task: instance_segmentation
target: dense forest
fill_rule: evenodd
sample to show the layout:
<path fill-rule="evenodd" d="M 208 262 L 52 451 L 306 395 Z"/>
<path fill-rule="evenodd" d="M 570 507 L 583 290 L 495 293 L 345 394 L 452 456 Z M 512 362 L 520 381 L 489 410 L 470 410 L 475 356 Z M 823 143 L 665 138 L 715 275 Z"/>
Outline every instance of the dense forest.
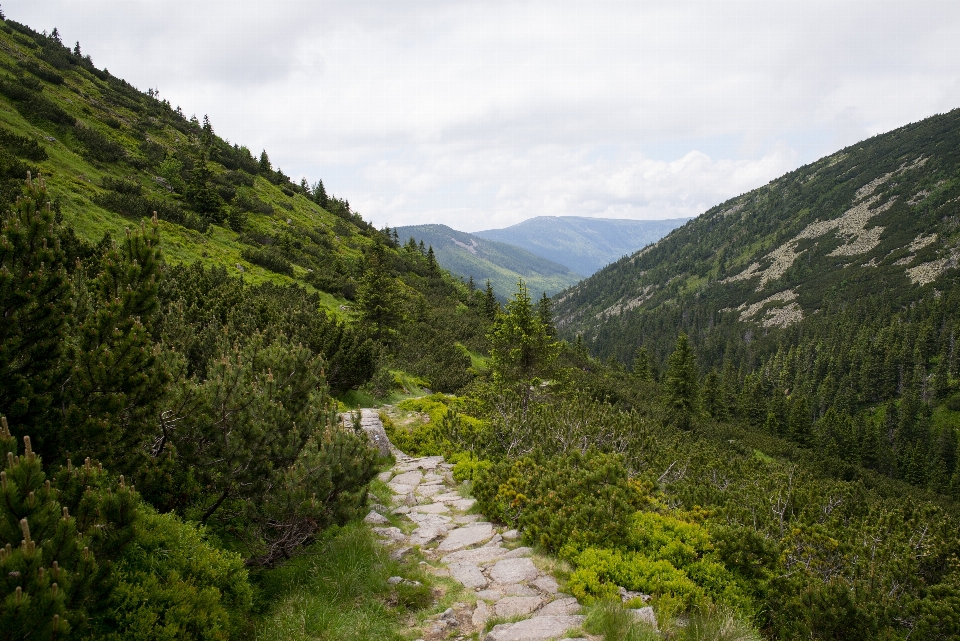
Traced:
<path fill-rule="evenodd" d="M 97 68 L 80 48 L 0 16 L 0 451 L 0 639 L 265 639 L 280 596 L 318 583 L 317 611 L 359 612 L 390 622 L 384 630 L 318 634 L 311 638 L 406 638 L 402 626 L 436 605 L 425 571 L 413 586 L 386 587 L 391 560 L 365 566 L 347 533 L 367 511 L 383 464 L 356 423 L 339 419 L 344 408 L 399 399 L 425 416 L 413 429 L 387 425 L 392 441 L 409 454 L 443 454 L 484 515 L 513 527 L 568 569 L 564 588 L 586 604 L 619 603 L 619 588 L 650 594 L 665 635 L 694 639 L 695 630 L 667 624 L 700 615 L 738 622 L 770 639 L 960 639 L 960 550 L 956 325 L 957 111 L 872 139 L 707 212 L 647 250 L 614 264 L 556 299 L 533 300 L 521 281 L 502 306 L 492 288 L 475 288 L 441 269 L 432 252 L 371 225 L 319 181 L 292 181 L 268 159 L 218 137 L 209 119 L 187 118 L 180 109 Z M 362 570 L 379 579 L 350 582 Z"/>

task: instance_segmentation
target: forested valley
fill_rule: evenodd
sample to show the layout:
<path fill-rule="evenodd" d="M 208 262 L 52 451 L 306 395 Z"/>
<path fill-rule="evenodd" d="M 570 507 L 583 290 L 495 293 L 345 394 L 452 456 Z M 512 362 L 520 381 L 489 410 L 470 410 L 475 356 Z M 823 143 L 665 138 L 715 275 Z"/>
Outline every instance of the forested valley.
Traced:
<path fill-rule="evenodd" d="M 419 564 L 387 559 L 361 521 L 373 504 L 389 501 L 376 474 L 392 463 L 370 448 L 352 408 L 396 404 L 424 417 L 413 425 L 385 424 L 393 444 L 410 455 L 443 455 L 482 515 L 521 531 L 524 541 L 556 559 L 565 590 L 591 608 L 620 607 L 620 589 L 651 595 L 663 639 L 960 639 L 960 450 L 960 357 L 956 354 L 960 115 L 955 111 L 864 142 L 705 213 L 651 247 L 620 261 L 554 298 L 532 300 L 523 282 L 507 293 L 461 281 L 439 267 L 430 249 L 373 227 L 319 181 L 292 182 L 268 157 L 218 137 L 209 118 L 198 119 L 96 67 L 80 47 L 0 16 L 0 450 L 0 639 L 408 638 L 412 623 L 434 614 L 448 589 Z M 395 572 L 418 580 L 388 585 Z"/>

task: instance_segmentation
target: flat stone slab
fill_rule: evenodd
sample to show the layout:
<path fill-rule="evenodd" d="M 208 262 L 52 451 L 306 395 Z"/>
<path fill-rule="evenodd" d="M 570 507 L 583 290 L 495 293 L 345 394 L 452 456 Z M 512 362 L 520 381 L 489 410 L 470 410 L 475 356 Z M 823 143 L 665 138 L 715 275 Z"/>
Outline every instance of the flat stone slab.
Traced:
<path fill-rule="evenodd" d="M 504 594 L 500 590 L 494 589 L 484 589 L 478 591 L 476 595 L 478 599 L 494 602 L 498 601 L 503 598 Z"/>
<path fill-rule="evenodd" d="M 466 511 L 473 507 L 476 503 L 475 499 L 462 498 L 462 499 L 455 501 L 451 502 L 451 505 L 456 509 L 462 511 Z"/>
<path fill-rule="evenodd" d="M 422 484 L 417 487 L 416 492 L 419 495 L 429 497 L 433 497 L 441 492 L 445 487 L 441 485 L 426 485 Z"/>
<path fill-rule="evenodd" d="M 445 502 L 450 502 L 460 500 L 464 498 L 457 492 L 449 492 L 433 496 L 434 501 Z"/>
<path fill-rule="evenodd" d="M 503 624 L 495 626 L 484 639 L 484 641 L 544 641 L 557 638 L 561 636 L 570 629 L 580 627 L 586 617 L 577 615 L 566 615 L 564 616 L 552 616 L 538 617 L 512 624 Z"/>
<path fill-rule="evenodd" d="M 452 563 L 448 566 L 452 577 L 463 585 L 468 588 L 482 588 L 486 586 L 488 581 L 477 566 L 469 563 L 460 562 L 458 563 Z"/>
<path fill-rule="evenodd" d="M 440 538 L 446 533 L 446 527 L 420 527 L 413 532 L 408 540 L 411 545 L 418 545 L 422 546 Z"/>
<path fill-rule="evenodd" d="M 510 596 L 539 596 L 537 592 L 528 586 L 520 584 L 498 584 L 494 587 L 505 595 Z"/>
<path fill-rule="evenodd" d="M 477 628 L 482 629 L 487 620 L 492 616 L 492 609 L 483 601 L 478 601 L 472 616 L 472 624 Z"/>
<path fill-rule="evenodd" d="M 578 614 L 582 608 L 575 597 L 567 597 L 554 600 L 546 605 L 537 612 L 536 616 L 550 616 L 571 615 Z"/>
<path fill-rule="evenodd" d="M 417 485 L 411 485 L 393 482 L 389 482 L 388 486 L 395 495 L 404 496 L 412 493 L 415 489 Z"/>
<path fill-rule="evenodd" d="M 431 525 L 450 524 L 452 521 L 451 517 L 441 514 L 427 512 L 427 513 L 417 511 L 418 506 L 411 509 L 407 516 L 412 521 L 420 525 Z"/>
<path fill-rule="evenodd" d="M 378 474 L 377 478 L 382 482 L 387 483 L 392 477 L 394 473 L 390 470 Z"/>
<path fill-rule="evenodd" d="M 406 472 L 420 469 L 425 470 L 435 470 L 443 461 L 443 457 L 439 456 L 434 457 L 425 457 L 406 460 L 402 465 L 396 466 L 397 471 Z"/>
<path fill-rule="evenodd" d="M 443 483 L 443 477 L 434 473 L 428 473 L 423 476 L 422 483 L 430 484 L 431 483 Z"/>
<path fill-rule="evenodd" d="M 507 551 L 502 548 L 492 547 L 484 547 L 474 549 L 457 551 L 443 557 L 441 561 L 445 563 L 464 562 L 479 564 L 487 563 L 503 558 Z"/>
<path fill-rule="evenodd" d="M 410 471 L 398 475 L 392 479 L 390 485 L 400 484 L 412 486 L 416 486 L 419 485 L 423 477 L 422 473 L 419 471 Z"/>
<path fill-rule="evenodd" d="M 493 529 L 491 524 L 487 523 L 483 524 L 477 524 L 459 528 L 452 531 L 437 549 L 442 552 L 448 551 L 452 552 L 473 545 L 487 541 L 493 536 Z"/>
<path fill-rule="evenodd" d="M 524 581 L 532 581 L 537 578 L 539 572 L 533 562 L 528 558 L 508 558 L 497 562 L 490 571 L 490 578 L 497 583 L 504 584 L 509 584 L 518 583 Z"/>
<path fill-rule="evenodd" d="M 480 521 L 484 517 L 479 514 L 467 514 L 465 515 L 458 515 L 454 517 L 454 522 L 461 524 L 474 523 Z"/>
<path fill-rule="evenodd" d="M 365 409 L 361 411 L 361 427 L 366 434 L 370 442 L 371 446 L 378 450 L 379 454 L 385 457 L 391 455 L 391 444 L 385 430 L 378 413 L 375 410 Z"/>
<path fill-rule="evenodd" d="M 537 579 L 531 583 L 540 590 L 549 594 L 555 594 L 559 592 L 559 586 L 556 580 L 552 576 L 544 575 L 537 578 Z"/>
<path fill-rule="evenodd" d="M 442 503 L 430 503 L 432 504 L 419 505 L 411 510 L 412 513 L 435 514 L 447 513 L 450 511 L 448 506 Z"/>
<path fill-rule="evenodd" d="M 506 558 L 517 558 L 529 556 L 529 555 L 533 550 L 529 547 L 518 547 L 511 551 L 506 554 Z"/>
<path fill-rule="evenodd" d="M 508 596 L 497 602 L 494 606 L 494 611 L 496 615 L 503 618 L 507 618 L 529 614 L 538 609 L 543 601 L 539 597 L 533 596 Z"/>

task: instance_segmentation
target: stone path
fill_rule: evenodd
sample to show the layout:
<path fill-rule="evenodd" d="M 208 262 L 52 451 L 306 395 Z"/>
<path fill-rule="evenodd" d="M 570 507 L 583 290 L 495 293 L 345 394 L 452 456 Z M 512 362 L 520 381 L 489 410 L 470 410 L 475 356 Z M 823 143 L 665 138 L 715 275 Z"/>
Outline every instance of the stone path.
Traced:
<path fill-rule="evenodd" d="M 484 520 L 481 515 L 468 513 L 476 501 L 458 494 L 451 470 L 453 466 L 440 457 L 411 458 L 391 446 L 397 464 L 379 477 L 393 490 L 393 504 L 389 509 L 409 523 L 408 533 L 390 524 L 385 515 L 373 510 L 365 519 L 385 545 L 390 546 L 392 558 L 400 558 L 417 545 L 434 573 L 452 577 L 470 592 L 470 602 L 459 603 L 431 621 L 423 632 L 424 641 L 451 638 L 465 638 L 477 630 L 484 641 L 545 641 L 549 639 L 567 639 L 566 633 L 581 626 L 584 620 L 577 599 L 561 593 L 554 577 L 540 571 L 530 558 L 532 549 L 516 546 L 520 534 L 515 530 L 505 531 Z M 363 426 L 376 444 L 383 431 L 375 410 L 363 410 Z M 493 617 L 505 621 L 494 626 L 486 635 L 481 634 L 485 625 Z"/>

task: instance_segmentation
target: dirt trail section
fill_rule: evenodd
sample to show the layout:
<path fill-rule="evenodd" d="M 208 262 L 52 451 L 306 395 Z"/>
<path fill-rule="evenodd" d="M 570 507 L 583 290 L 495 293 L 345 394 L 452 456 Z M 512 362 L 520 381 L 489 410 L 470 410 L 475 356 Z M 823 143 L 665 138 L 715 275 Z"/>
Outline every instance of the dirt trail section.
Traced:
<path fill-rule="evenodd" d="M 384 514 L 373 511 L 365 518 L 382 542 L 390 547 L 393 558 L 401 558 L 418 545 L 430 572 L 457 580 L 464 588 L 463 599 L 440 615 L 431 618 L 419 632 L 424 641 L 476 638 L 486 641 L 543 641 L 554 639 L 589 638 L 580 631 L 584 620 L 577 599 L 559 592 L 557 580 L 535 564 L 531 548 L 519 547 L 519 534 L 516 530 L 504 531 L 471 511 L 476 501 L 459 493 L 451 472 L 453 466 L 440 457 L 411 458 L 391 446 L 397 462 L 392 469 L 381 474 L 380 478 L 393 492 L 392 514 L 400 515 L 401 527 L 391 526 Z M 363 426 L 374 442 L 384 429 L 375 410 L 363 410 Z M 496 624 L 486 633 L 490 623 Z"/>

